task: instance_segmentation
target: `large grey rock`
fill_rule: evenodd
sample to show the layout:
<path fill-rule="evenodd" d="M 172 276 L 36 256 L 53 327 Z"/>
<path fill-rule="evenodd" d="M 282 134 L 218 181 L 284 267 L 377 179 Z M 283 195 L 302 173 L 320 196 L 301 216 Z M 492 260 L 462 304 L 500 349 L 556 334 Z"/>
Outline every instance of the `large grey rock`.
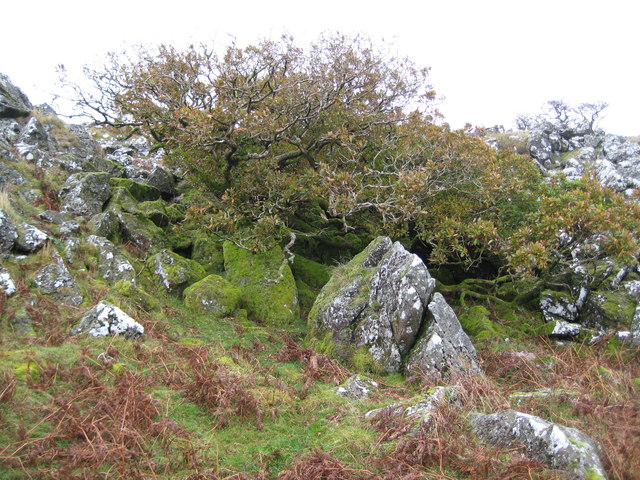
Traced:
<path fill-rule="evenodd" d="M 102 302 L 84 315 L 76 327 L 73 328 L 72 334 L 76 335 L 85 332 L 92 336 L 96 337 L 112 335 L 122 335 L 128 338 L 134 339 L 140 337 L 144 332 L 144 327 L 123 311 L 116 306 Z"/>
<path fill-rule="evenodd" d="M 0 117 L 0 143 L 5 149 L 10 144 L 17 142 L 21 129 L 21 125 L 17 121 L 13 119 L 3 118 Z M 6 144 L 3 142 L 7 142 Z"/>
<path fill-rule="evenodd" d="M 534 132 L 529 139 L 527 148 L 531 157 L 537 160 L 542 165 L 548 168 L 551 166 L 551 162 L 553 151 L 553 146 L 547 135 L 540 132 Z"/>
<path fill-rule="evenodd" d="M 59 263 L 51 264 L 40 269 L 36 274 L 35 279 L 35 283 L 44 294 L 50 296 L 54 301 L 75 306 L 79 306 L 82 302 L 83 298 L 79 291 L 77 284 L 60 259 Z"/>
<path fill-rule="evenodd" d="M 16 292 L 16 285 L 14 281 L 11 276 L 9 271 L 3 267 L 0 266 L 0 292 L 4 293 L 4 295 L 9 296 Z"/>
<path fill-rule="evenodd" d="M 29 224 L 24 223 L 17 226 L 17 236 L 15 244 L 17 250 L 28 253 L 34 252 L 40 249 L 49 241 L 49 237 L 46 233 L 34 226 Z"/>
<path fill-rule="evenodd" d="M 49 137 L 46 127 L 35 117 L 31 117 L 25 126 L 21 130 L 18 140 L 19 143 L 43 150 L 49 150 Z"/>
<path fill-rule="evenodd" d="M 540 308 L 547 322 L 559 321 L 570 322 L 576 322 L 578 318 L 579 312 L 574 300 L 569 293 L 552 291 L 549 290 L 542 293 L 540 299 Z"/>
<path fill-rule="evenodd" d="M 535 416 L 511 410 L 505 410 L 490 415 L 478 414 L 471 414 L 470 420 L 473 431 L 483 441 L 500 446 L 507 446 L 515 444 L 521 444 L 525 446 L 529 457 L 546 463 L 553 468 L 564 470 L 570 473 L 572 480 L 585 479 L 594 480 L 607 478 L 599 457 L 597 446 L 593 440 L 579 430 L 555 424 Z"/>
<path fill-rule="evenodd" d="M 33 108 L 33 107 L 26 95 L 17 87 L 11 82 L 7 75 L 0 73 L 0 118 L 15 118 L 25 116 L 29 114 Z"/>
<path fill-rule="evenodd" d="M 10 251 L 13 247 L 18 236 L 17 231 L 10 218 L 8 214 L 4 210 L 0 209 L 0 254 Z"/>
<path fill-rule="evenodd" d="M 331 278 L 321 291 L 309 315 L 309 323 L 315 336 L 319 338 L 330 336 L 336 354 L 343 359 L 349 359 L 359 350 L 364 349 L 371 357 L 375 365 L 387 372 L 401 371 L 403 358 L 414 344 L 421 326 L 425 309 L 435 284 L 423 262 L 417 256 L 406 251 L 399 242 L 394 243 L 387 237 L 379 237 Z"/>
<path fill-rule="evenodd" d="M 457 375 L 476 374 L 483 373 L 478 363 L 476 351 L 469 338 L 463 330 L 455 313 L 440 293 L 436 292 L 428 306 L 428 310 L 425 322 L 427 327 L 409 354 L 405 368 L 407 373 L 424 375 L 434 380 L 447 379 Z"/>
<path fill-rule="evenodd" d="M 67 180 L 59 193 L 62 203 L 62 211 L 79 216 L 90 216 L 101 212 L 103 206 L 110 196 L 109 185 L 110 174 L 95 171 L 94 173 L 77 173 L 70 176 Z"/>
<path fill-rule="evenodd" d="M 615 135 L 606 135 L 603 144 L 603 153 L 606 159 L 614 163 L 618 163 L 633 157 L 640 157 L 640 143 L 630 141 L 624 137 Z"/>
<path fill-rule="evenodd" d="M 135 283 L 135 278 L 136 274 L 134 269 L 130 262 L 120 253 L 115 245 L 104 237 L 90 235 L 87 239 L 88 243 L 94 246 L 98 249 L 98 271 L 102 278 L 110 282 L 114 283 L 121 280 L 126 280 Z"/>
<path fill-rule="evenodd" d="M 99 236 L 105 237 L 109 239 L 113 239 L 120 233 L 122 226 L 121 218 L 117 211 L 113 209 L 109 209 L 104 212 L 99 213 L 93 216 L 88 223 L 88 227 L 90 228 Z"/>

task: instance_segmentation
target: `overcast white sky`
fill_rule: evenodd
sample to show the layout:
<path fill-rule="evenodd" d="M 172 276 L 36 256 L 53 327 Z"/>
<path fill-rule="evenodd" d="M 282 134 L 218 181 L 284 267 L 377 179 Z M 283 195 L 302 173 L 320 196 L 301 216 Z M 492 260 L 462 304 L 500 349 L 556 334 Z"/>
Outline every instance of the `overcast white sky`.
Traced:
<path fill-rule="evenodd" d="M 333 31 L 348 34 L 364 34 L 379 42 L 390 43 L 395 51 L 422 66 L 431 66 L 431 80 L 438 94 L 445 97 L 440 109 L 455 128 L 467 122 L 482 126 L 498 124 L 510 125 L 518 113 L 537 113 L 547 100 L 558 99 L 571 103 L 606 101 L 610 105 L 601 126 L 609 132 L 630 135 L 640 135 L 640 62 L 638 58 L 640 43 L 640 1 L 636 0 L 364 0 L 254 0 L 108 0 L 104 2 L 81 0 L 4 1 L 1 8 L 3 20 L 0 29 L 0 72 L 5 73 L 36 103 L 48 102 L 57 90 L 55 68 L 59 63 L 76 72 L 85 64 L 99 61 L 107 51 L 121 50 L 132 44 L 172 43 L 178 45 L 207 40 L 224 47 L 234 37 L 242 44 L 287 33 L 304 42 L 314 40 L 320 32 Z"/>

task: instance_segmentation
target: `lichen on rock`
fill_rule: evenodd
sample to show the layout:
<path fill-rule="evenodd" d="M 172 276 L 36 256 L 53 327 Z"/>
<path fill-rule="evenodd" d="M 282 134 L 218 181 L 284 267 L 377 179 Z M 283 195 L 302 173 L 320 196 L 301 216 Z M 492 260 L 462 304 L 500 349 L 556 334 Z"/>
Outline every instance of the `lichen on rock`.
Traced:
<path fill-rule="evenodd" d="M 482 370 L 478 363 L 475 348 L 464 331 L 454 312 L 440 293 L 436 292 L 428 306 L 427 317 L 425 321 L 426 328 L 410 352 L 405 367 L 406 372 L 412 374 L 420 374 L 434 380 L 447 379 L 455 375 L 480 374 Z"/>
<path fill-rule="evenodd" d="M 154 276 L 160 280 L 166 292 L 180 295 L 186 287 L 205 277 L 206 273 L 203 267 L 197 262 L 183 257 L 175 253 L 165 249 L 148 259 L 148 263 Z"/>
<path fill-rule="evenodd" d="M 140 336 L 144 333 L 144 327 L 123 311 L 116 306 L 103 302 L 101 302 L 83 316 L 78 324 L 71 332 L 75 335 L 85 332 L 92 336 L 97 337 L 111 335 L 122 335 L 128 338 L 136 338 Z"/>
<path fill-rule="evenodd" d="M 550 422 L 538 417 L 512 410 L 506 410 L 491 414 L 472 414 L 469 418 L 474 433 L 483 441 L 500 446 L 509 446 L 515 444 L 521 444 L 526 447 L 528 455 L 533 459 L 547 463 L 552 467 L 570 472 L 571 479 L 576 480 L 588 478 L 603 480 L 607 478 L 599 457 L 597 446 L 593 440 L 577 429 L 566 427 Z"/>
<path fill-rule="evenodd" d="M 322 289 L 309 315 L 309 324 L 313 337 L 322 338 L 329 334 L 334 345 L 335 355 L 344 360 L 353 360 L 354 355 L 364 348 L 371 357 L 372 363 L 387 372 L 401 372 L 403 359 L 412 347 L 421 327 L 424 311 L 435 285 L 435 281 L 420 258 L 404 249 L 400 243 L 391 241 L 388 237 L 378 237 L 346 265 L 336 270 L 330 280 Z"/>

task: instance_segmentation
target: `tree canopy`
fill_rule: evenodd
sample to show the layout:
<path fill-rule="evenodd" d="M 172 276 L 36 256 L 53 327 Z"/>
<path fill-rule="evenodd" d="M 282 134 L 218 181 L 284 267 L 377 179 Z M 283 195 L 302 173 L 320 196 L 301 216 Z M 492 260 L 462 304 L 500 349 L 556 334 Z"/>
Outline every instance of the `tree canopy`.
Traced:
<path fill-rule="evenodd" d="M 201 222 L 217 234 L 252 249 L 265 248 L 288 237 L 292 233 L 327 240 L 328 235 L 385 234 L 422 241 L 434 262 L 472 266 L 491 256 L 500 263 L 530 270 L 545 266 L 560 245 L 561 231 L 576 231 L 581 209 L 589 198 L 601 198 L 598 214 L 580 232 L 592 232 L 596 223 L 621 241 L 609 242 L 619 253 L 636 254 L 637 244 L 631 232 L 639 216 L 635 209 L 626 224 L 617 217 L 626 203 L 614 194 L 603 195 L 593 182 L 563 192 L 564 200 L 552 200 L 556 188 L 544 182 L 534 162 L 528 157 L 493 150 L 476 137 L 441 124 L 427 70 L 379 48 L 366 39 L 337 35 L 323 37 L 306 48 L 298 47 L 290 37 L 264 41 L 242 48 L 232 43 L 221 56 L 208 46 L 192 46 L 182 51 L 163 44 L 154 50 L 140 49 L 132 55 L 111 54 L 106 65 L 85 70 L 98 95 L 79 94 L 78 102 L 97 123 L 139 129 L 167 151 L 169 161 L 202 187 L 203 197 L 193 208 Z M 584 108 L 578 112 L 592 126 L 601 108 Z M 555 105 L 559 116 L 569 113 L 562 105 Z M 562 228 L 560 218 L 573 223 Z M 559 216 L 560 202 L 568 206 Z"/>

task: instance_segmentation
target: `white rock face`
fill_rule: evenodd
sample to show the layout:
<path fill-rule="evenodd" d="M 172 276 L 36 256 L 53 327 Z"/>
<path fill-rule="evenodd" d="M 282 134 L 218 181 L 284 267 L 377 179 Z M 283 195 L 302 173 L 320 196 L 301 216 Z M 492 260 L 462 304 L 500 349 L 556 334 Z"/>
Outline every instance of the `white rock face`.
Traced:
<path fill-rule="evenodd" d="M 579 430 L 554 424 L 539 417 L 511 410 L 505 410 L 490 415 L 478 414 L 471 414 L 470 421 L 474 432 L 481 440 L 495 445 L 504 446 L 515 444 L 523 444 L 527 449 L 527 454 L 532 458 L 547 463 L 552 467 L 570 472 L 572 480 L 584 479 L 589 473 L 589 478 L 600 479 L 607 478 L 599 457 L 597 446 L 593 440 Z"/>
<path fill-rule="evenodd" d="M 129 338 L 136 338 L 140 336 L 144 333 L 144 327 L 123 311 L 116 306 L 102 302 L 84 315 L 77 326 L 71 331 L 74 335 L 85 332 L 92 336 L 96 337 L 112 335 L 123 335 Z"/>
<path fill-rule="evenodd" d="M 581 325 L 579 324 L 562 321 L 555 321 L 555 325 L 553 330 L 550 335 L 560 337 L 575 336 L 579 335 L 582 329 Z"/>
<path fill-rule="evenodd" d="M 7 296 L 9 296 L 16 292 L 16 287 L 15 283 L 11 277 L 8 270 L 0 266 L 0 290 Z"/>

